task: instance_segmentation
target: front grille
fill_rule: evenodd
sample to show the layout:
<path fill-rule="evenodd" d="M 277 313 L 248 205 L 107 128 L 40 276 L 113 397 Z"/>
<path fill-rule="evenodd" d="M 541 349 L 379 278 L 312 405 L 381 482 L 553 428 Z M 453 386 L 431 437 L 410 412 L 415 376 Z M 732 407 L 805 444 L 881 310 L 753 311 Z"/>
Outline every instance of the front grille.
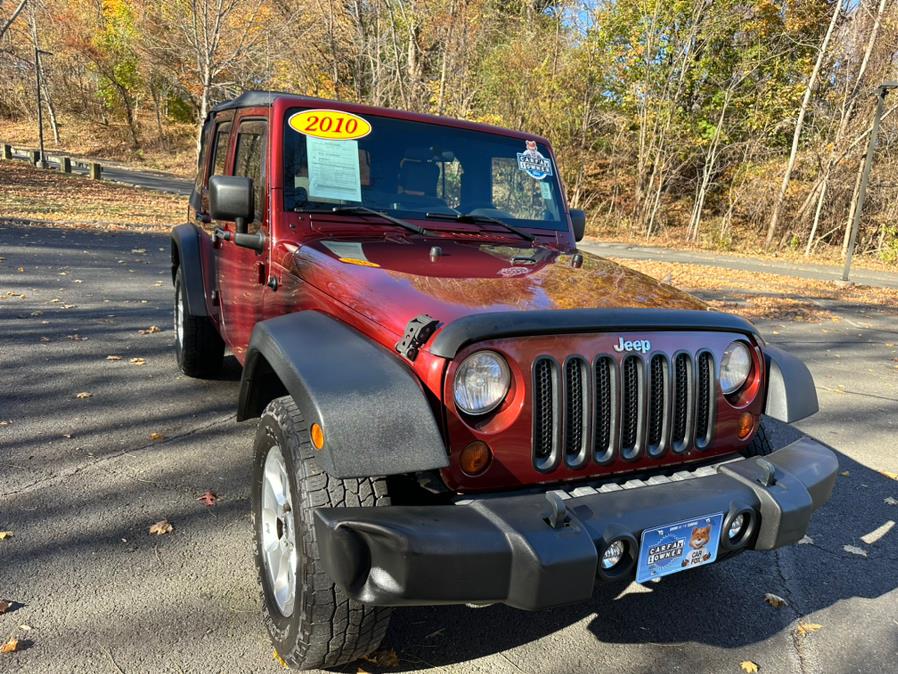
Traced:
<path fill-rule="evenodd" d="M 713 437 L 715 393 L 714 381 L 715 373 L 714 359 L 710 352 L 702 351 L 696 356 L 680 352 L 671 357 L 656 353 L 651 356 L 627 355 L 619 359 L 609 355 L 599 355 L 592 363 L 579 356 L 569 357 L 562 366 L 553 358 L 541 355 L 533 364 L 533 431 L 534 465 L 541 471 L 553 470 L 563 461 L 574 468 L 592 462 L 604 464 L 616 459 L 633 460 L 645 455 L 656 459 L 669 451 L 677 453 L 708 447 Z"/>

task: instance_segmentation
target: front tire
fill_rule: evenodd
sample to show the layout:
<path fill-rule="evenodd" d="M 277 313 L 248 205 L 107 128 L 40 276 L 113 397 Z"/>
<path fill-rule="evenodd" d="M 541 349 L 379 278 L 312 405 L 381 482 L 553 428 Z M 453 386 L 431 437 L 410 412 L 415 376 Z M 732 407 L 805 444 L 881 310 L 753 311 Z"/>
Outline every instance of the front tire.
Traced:
<path fill-rule="evenodd" d="M 224 353 L 224 343 L 215 326 L 207 316 L 194 316 L 188 313 L 181 268 L 176 271 L 174 282 L 174 323 L 176 358 L 180 370 L 186 375 L 196 378 L 211 378 L 221 371 Z"/>
<path fill-rule="evenodd" d="M 252 492 L 252 512 L 256 568 L 262 591 L 263 618 L 277 652 L 288 665 L 302 669 L 333 667 L 357 660 L 373 651 L 380 645 L 389 624 L 390 609 L 366 605 L 353 600 L 321 569 L 313 519 L 315 509 L 322 507 L 380 506 L 390 504 L 384 478 L 334 479 L 320 469 L 315 458 L 306 421 L 290 396 L 272 400 L 263 414 L 256 432 Z"/>
<path fill-rule="evenodd" d="M 769 439 L 765 426 L 762 421 L 759 425 L 754 437 L 748 446 L 745 452 L 745 457 L 762 456 L 769 455 L 773 450 L 771 443 Z"/>

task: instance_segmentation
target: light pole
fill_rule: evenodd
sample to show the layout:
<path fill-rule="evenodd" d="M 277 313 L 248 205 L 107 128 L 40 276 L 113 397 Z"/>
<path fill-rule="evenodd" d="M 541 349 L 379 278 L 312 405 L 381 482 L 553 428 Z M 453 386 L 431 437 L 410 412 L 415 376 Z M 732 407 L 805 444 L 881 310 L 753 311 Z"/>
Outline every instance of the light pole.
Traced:
<path fill-rule="evenodd" d="M 883 114 L 884 102 L 889 91 L 898 88 L 898 82 L 887 82 L 879 85 L 876 92 L 877 100 L 873 123 L 868 141 L 867 149 L 859 187 L 858 197 L 853 215 L 846 254 L 842 277 L 842 282 L 848 282 L 852 260 L 856 243 L 861 218 L 874 155 L 876 149 L 881 118 Z"/>

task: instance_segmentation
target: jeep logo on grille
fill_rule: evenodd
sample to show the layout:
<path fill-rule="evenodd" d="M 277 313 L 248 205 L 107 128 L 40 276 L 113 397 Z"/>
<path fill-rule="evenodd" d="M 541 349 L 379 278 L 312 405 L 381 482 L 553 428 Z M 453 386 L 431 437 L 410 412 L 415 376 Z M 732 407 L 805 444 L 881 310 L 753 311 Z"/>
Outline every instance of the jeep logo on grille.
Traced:
<path fill-rule="evenodd" d="M 625 340 L 620 336 L 618 344 L 614 345 L 614 350 L 618 352 L 629 352 L 633 351 L 643 353 L 648 353 L 651 349 L 651 344 L 650 340 Z"/>

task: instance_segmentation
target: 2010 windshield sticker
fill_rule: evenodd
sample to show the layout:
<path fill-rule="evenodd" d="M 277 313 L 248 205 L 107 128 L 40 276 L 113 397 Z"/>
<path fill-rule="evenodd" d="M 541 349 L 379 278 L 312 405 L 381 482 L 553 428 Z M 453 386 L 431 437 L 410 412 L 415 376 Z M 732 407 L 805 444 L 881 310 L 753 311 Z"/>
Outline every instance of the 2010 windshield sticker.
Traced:
<path fill-rule="evenodd" d="M 326 140 L 348 140 L 357 139 L 367 136 L 372 130 L 371 124 L 365 119 L 357 115 L 343 111 L 323 109 L 310 109 L 291 115 L 288 119 L 288 125 L 296 131 L 305 135 Z"/>
<path fill-rule="evenodd" d="M 539 152 L 535 141 L 525 140 L 526 147 L 525 151 L 521 153 L 517 153 L 517 157 L 519 170 L 524 171 L 533 178 L 537 180 L 541 180 L 553 175 L 552 165 L 550 159 L 544 156 Z"/>

